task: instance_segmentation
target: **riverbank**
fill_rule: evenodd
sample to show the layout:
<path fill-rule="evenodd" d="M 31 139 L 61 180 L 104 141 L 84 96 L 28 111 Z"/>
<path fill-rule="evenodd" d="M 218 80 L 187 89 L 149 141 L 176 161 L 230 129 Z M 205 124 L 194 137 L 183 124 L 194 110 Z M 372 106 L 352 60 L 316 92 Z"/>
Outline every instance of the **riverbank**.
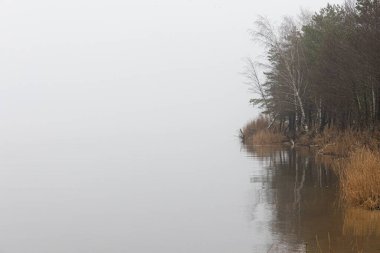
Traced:
<path fill-rule="evenodd" d="M 380 210 L 380 131 L 358 131 L 350 130 L 340 131 L 336 129 L 326 129 L 320 133 L 313 131 L 295 136 L 289 137 L 281 131 L 279 126 L 274 125 L 266 118 L 262 116 L 248 123 L 240 132 L 240 138 L 245 145 L 285 145 L 293 147 L 301 146 L 305 146 L 311 149 L 319 156 L 323 158 L 328 156 L 334 171 L 339 176 L 340 195 L 343 201 L 346 205 L 373 210 Z"/>

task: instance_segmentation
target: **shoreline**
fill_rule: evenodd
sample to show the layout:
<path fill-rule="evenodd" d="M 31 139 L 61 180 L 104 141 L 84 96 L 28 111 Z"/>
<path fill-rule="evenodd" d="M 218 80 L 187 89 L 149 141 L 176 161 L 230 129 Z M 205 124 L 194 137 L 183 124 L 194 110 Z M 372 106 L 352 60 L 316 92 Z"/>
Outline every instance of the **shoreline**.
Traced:
<path fill-rule="evenodd" d="M 290 137 L 288 134 L 278 130 L 281 128 L 269 127 L 268 122 L 263 116 L 248 123 L 240 132 L 240 138 L 243 145 L 248 146 L 279 146 L 295 148 L 308 148 L 318 156 L 322 158 L 327 157 L 331 158 L 328 165 L 334 172 L 338 176 L 339 190 L 340 197 L 345 205 L 370 210 L 380 210 L 380 131 L 362 131 L 346 130 L 342 131 L 335 129 L 326 129 L 322 132 L 311 131 L 307 133 L 298 134 L 297 136 Z"/>

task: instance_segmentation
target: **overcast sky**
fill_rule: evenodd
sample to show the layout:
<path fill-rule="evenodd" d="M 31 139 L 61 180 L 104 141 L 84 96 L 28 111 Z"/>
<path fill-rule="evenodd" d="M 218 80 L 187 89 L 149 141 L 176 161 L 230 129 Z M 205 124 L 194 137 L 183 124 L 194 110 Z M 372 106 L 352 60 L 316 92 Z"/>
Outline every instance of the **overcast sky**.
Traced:
<path fill-rule="evenodd" d="M 136 136 L 145 132 L 157 136 L 183 132 L 194 133 L 214 130 L 221 134 L 232 134 L 256 113 L 248 104 L 250 95 L 240 73 L 244 65 L 243 58 L 260 54 L 260 47 L 251 42 L 247 30 L 252 28 L 256 15 L 263 15 L 278 21 L 285 15 L 296 15 L 301 8 L 316 10 L 325 5 L 328 1 L 302 0 L 279 1 L 271 0 L 260 1 L 254 0 L 144 0 L 140 1 L 110 0 L 68 0 L 64 1 L 38 0 L 0 0 L 0 120 L 1 142 L 10 144 L 78 138 L 109 138 L 117 136 Z"/>

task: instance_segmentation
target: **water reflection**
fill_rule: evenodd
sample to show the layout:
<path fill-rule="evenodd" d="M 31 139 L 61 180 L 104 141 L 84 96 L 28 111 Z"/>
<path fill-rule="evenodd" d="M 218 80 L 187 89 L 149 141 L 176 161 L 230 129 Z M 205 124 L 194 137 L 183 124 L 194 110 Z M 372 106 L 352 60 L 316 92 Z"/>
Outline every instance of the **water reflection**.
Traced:
<path fill-rule="evenodd" d="M 360 237 L 372 237 L 370 236 L 377 237 L 380 241 L 380 213 L 376 212 L 359 209 L 351 208 L 346 210 L 344 214 L 343 233 L 345 235 L 352 235 Z"/>
<path fill-rule="evenodd" d="M 316 161 L 315 155 L 307 149 L 276 148 L 270 147 L 255 147 L 251 146 L 246 148 L 248 156 L 260 163 L 260 168 L 255 168 L 250 179 L 254 190 L 253 198 L 255 203 L 251 206 L 251 214 L 257 214 L 259 209 L 265 207 L 261 211 L 266 213 L 266 222 L 271 238 L 271 243 L 266 245 L 265 252 L 380 252 L 380 213 L 354 209 L 345 210 L 339 202 L 338 193 L 338 184 L 336 176 L 325 164 Z M 258 219 L 257 215 L 251 215 L 252 223 Z M 264 249 L 261 245 L 260 251 Z"/>

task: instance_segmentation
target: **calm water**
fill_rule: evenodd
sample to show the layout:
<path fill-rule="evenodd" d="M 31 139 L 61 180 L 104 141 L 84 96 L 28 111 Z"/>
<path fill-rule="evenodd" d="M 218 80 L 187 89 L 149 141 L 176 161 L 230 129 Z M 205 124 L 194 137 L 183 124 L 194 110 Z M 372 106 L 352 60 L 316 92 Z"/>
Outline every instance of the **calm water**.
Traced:
<path fill-rule="evenodd" d="M 258 166 L 253 166 L 251 180 L 254 191 L 252 214 L 252 225 L 263 230 L 270 236 L 260 245 L 255 245 L 255 249 L 261 249 L 255 252 L 380 252 L 380 212 L 373 212 L 356 209 L 347 209 L 343 207 L 338 198 L 338 191 L 337 178 L 331 170 L 316 160 L 316 156 L 307 150 L 301 150 L 267 147 L 247 147 L 247 153 Z"/>
<path fill-rule="evenodd" d="M 368 252 L 380 252 L 380 217 L 373 215 L 363 214 L 356 210 L 343 211 L 337 207 L 335 177 L 322 166 L 316 166 L 312 157 L 307 153 L 276 149 L 244 150 L 234 136 L 221 137 L 194 133 L 187 136 L 157 136 L 141 137 L 139 142 L 119 136 L 96 139 L 86 138 L 30 142 L 26 140 L 22 146 L 9 145 L 3 149 L 0 176 L 0 252 L 15 253 L 80 252 L 187 253 L 217 253 L 288 252 L 306 252 L 306 243 L 311 248 L 316 246 L 316 235 L 321 249 L 327 249 L 329 235 L 332 247 L 340 252 L 348 252 L 364 245 Z"/>

